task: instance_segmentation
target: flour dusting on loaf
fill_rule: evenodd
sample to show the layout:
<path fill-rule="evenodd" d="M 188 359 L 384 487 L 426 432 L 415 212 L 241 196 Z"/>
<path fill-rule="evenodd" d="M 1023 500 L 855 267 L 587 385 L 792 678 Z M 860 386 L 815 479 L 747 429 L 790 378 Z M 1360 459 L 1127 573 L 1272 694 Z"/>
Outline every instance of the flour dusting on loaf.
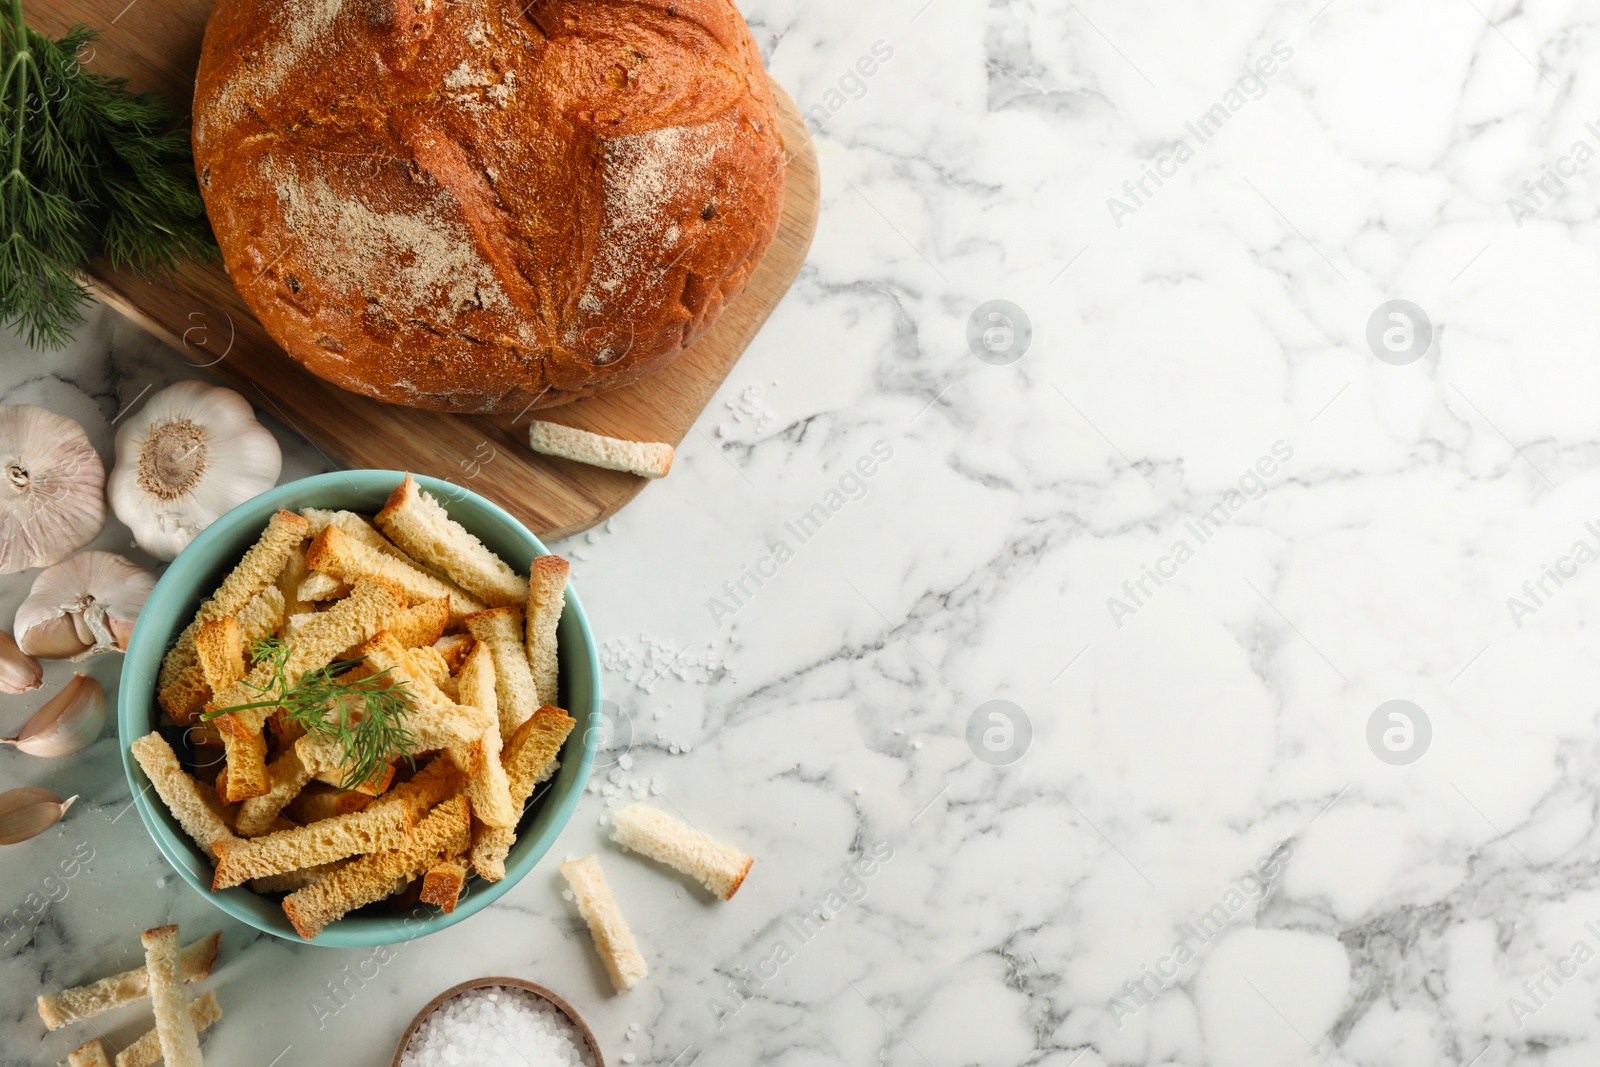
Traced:
<path fill-rule="evenodd" d="M 659 258 L 671 254 L 681 232 L 662 209 L 686 189 L 702 186 L 713 161 L 716 146 L 703 129 L 672 126 L 605 141 L 605 207 L 601 241 L 590 282 L 579 302 L 585 309 L 602 306 L 603 294 L 645 285 L 668 264 Z"/>
<path fill-rule="evenodd" d="M 775 234 L 783 200 L 784 149 L 759 52 L 732 0 L 539 0 L 526 6 L 490 0 L 217 0 L 206 33 L 196 85 L 194 147 L 201 187 L 226 265 L 241 293 L 273 338 L 310 370 L 343 387 L 386 401 L 453 411 L 516 411 L 551 406 L 630 383 L 661 368 L 703 333 L 747 283 Z"/>
<path fill-rule="evenodd" d="M 460 205 L 447 190 L 437 190 L 430 209 L 407 211 L 378 211 L 354 195 L 340 195 L 321 177 L 304 185 L 291 173 L 280 180 L 276 187 L 287 224 L 330 274 L 367 293 L 370 301 L 394 306 L 393 315 L 440 304 L 455 312 L 468 305 L 509 306 L 492 272 L 476 251 L 470 234 L 460 220 Z"/>
<path fill-rule="evenodd" d="M 276 15 L 283 30 L 274 47 L 265 52 L 260 62 L 252 65 L 249 73 L 232 80 L 225 88 L 218 115 L 196 114 L 195 139 L 199 142 L 204 128 L 218 122 L 237 118 L 252 97 L 271 95 L 308 52 L 318 45 L 327 43 L 328 34 L 343 9 L 343 0 L 278 0 Z"/>

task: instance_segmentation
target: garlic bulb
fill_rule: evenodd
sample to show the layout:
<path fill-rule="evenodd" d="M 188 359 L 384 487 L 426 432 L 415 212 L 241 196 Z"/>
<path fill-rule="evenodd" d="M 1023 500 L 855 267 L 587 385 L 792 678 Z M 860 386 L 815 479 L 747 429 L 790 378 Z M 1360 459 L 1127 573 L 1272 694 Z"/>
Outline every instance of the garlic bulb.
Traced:
<path fill-rule="evenodd" d="M 81 660 L 104 651 L 125 651 L 138 615 L 155 584 L 153 576 L 124 557 L 113 553 L 94 551 L 79 554 L 42 572 L 16 614 L 15 629 L 22 652 L 45 658 Z"/>
<path fill-rule="evenodd" d="M 197 381 L 184 381 L 158 393 L 120 429 L 116 441 L 116 462 L 109 481 L 109 494 L 114 513 L 131 529 L 139 546 L 159 559 L 173 559 L 198 533 L 227 511 L 273 486 L 281 470 L 281 452 L 274 436 L 256 421 L 249 404 L 238 392 Z"/>
<path fill-rule="evenodd" d="M 0 744 L 10 744 L 27 754 L 49 758 L 58 758 L 71 755 L 89 746 L 99 737 L 106 721 L 106 703 L 104 689 L 98 681 L 81 673 L 76 673 L 71 681 L 34 714 L 16 737 L 0 739 Z"/>
<path fill-rule="evenodd" d="M 0 405 L 0 575 L 53 565 L 93 540 L 105 525 L 104 467 L 81 426 L 72 420 L 32 405 Z"/>
<path fill-rule="evenodd" d="M 41 788 L 23 787 L 0 793 L 0 845 L 16 844 L 42 833 L 61 819 L 76 800 L 77 795 L 62 801 L 57 795 Z"/>
<path fill-rule="evenodd" d="M 0 693 L 19 694 L 39 688 L 42 683 L 43 671 L 37 659 L 21 650 L 10 634 L 0 630 Z"/>

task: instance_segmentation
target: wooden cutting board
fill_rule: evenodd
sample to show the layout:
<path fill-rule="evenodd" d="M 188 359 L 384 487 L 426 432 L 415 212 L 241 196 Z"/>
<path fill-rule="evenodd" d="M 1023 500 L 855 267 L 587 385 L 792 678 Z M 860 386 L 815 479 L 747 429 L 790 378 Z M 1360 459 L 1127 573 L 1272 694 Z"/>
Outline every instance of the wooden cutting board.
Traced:
<path fill-rule="evenodd" d="M 526 436 L 530 415 L 464 416 L 400 408 L 346 392 L 305 371 L 276 345 L 245 306 L 221 265 L 186 264 L 170 285 L 149 282 L 99 262 L 90 269 L 92 286 L 104 301 L 166 340 L 191 365 L 208 369 L 239 389 L 254 405 L 309 439 L 336 466 L 405 469 L 454 481 L 498 502 L 543 536 L 557 538 L 584 530 L 614 513 L 642 489 L 647 480 L 531 453 Z M 793 99 L 773 84 L 787 158 L 785 200 L 776 238 L 743 294 L 730 304 L 710 329 L 666 369 L 634 385 L 540 413 L 538 417 L 617 437 L 679 444 L 798 274 L 813 238 L 819 211 L 819 174 L 814 144 Z M 104 30 L 84 59 L 89 69 L 129 77 L 135 90 L 162 90 L 187 111 L 211 0 L 29 0 L 23 5 L 30 26 L 55 37 L 77 22 Z"/>

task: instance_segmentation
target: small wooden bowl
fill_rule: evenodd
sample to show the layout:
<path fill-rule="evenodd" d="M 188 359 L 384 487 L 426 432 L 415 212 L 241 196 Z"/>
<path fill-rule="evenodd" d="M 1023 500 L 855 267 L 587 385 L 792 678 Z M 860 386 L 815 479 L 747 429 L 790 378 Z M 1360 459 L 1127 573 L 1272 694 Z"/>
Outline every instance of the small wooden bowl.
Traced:
<path fill-rule="evenodd" d="M 595 1067 L 605 1067 L 605 1061 L 594 1034 L 572 1006 L 564 999 L 545 987 L 522 979 L 509 977 L 485 977 L 461 983 L 446 990 L 425 1005 L 412 1021 L 400 1039 L 390 1066 L 398 1067 L 412 1038 L 423 1022 L 447 1001 L 467 991 L 484 988 L 505 987 L 527 991 L 547 1001 L 565 1016 L 579 1033 L 588 1050 Z"/>

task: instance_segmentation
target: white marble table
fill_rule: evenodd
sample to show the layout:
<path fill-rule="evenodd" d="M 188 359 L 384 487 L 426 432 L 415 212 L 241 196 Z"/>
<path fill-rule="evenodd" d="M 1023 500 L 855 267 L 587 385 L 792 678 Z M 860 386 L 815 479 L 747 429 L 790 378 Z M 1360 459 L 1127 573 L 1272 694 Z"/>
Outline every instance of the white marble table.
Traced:
<path fill-rule="evenodd" d="M 382 1066 L 404 1021 L 439 988 L 486 972 L 526 976 L 564 991 L 595 1025 L 612 1063 L 821 1065 L 1579 1065 L 1600 1059 L 1600 832 L 1596 825 L 1600 501 L 1600 231 L 1595 222 L 1600 48 L 1592 13 L 1575 5 L 1454 2 L 1171 3 L 757 0 L 746 7 L 771 67 L 817 125 L 826 203 L 809 267 L 690 438 L 677 465 L 605 530 L 561 545 L 608 650 L 606 685 L 635 728 L 628 779 L 657 777 L 673 805 L 757 854 L 749 884 L 727 905 L 604 843 L 604 795 L 586 797 L 554 857 L 600 849 L 654 972 L 635 993 L 613 998 L 549 862 L 482 916 L 375 963 L 370 952 L 291 946 L 230 923 L 173 877 L 136 820 L 110 735 L 83 757 L 55 764 L 0 751 L 0 778 L 82 795 L 69 820 L 0 856 L 0 941 L 0 1063 L 58 1063 L 85 1032 L 44 1036 L 30 1001 L 43 982 L 71 984 L 138 960 L 137 930 L 169 921 L 226 933 L 216 988 L 228 1014 L 207 1044 L 213 1064 Z M 63 355 L 1 341 L 0 397 L 71 414 L 109 451 L 112 419 L 146 387 L 196 373 L 133 328 L 97 314 Z M 1433 331 L 1426 351 L 1380 314 L 1372 349 L 1368 321 L 1392 299 L 1420 307 Z M 974 355 L 968 319 L 991 299 L 1023 308 L 1032 338 L 985 320 Z M 1391 699 L 1413 702 L 1411 748 L 1374 715 Z M 323 468 L 321 456 L 285 431 L 286 479 Z M 101 1020 L 119 1044 L 146 1025 L 132 1010 Z M 45 878 L 75 847 L 94 854 L 75 879 Z M 43 694 L 0 703 L 0 729 L 15 727 Z M 8 619 L 31 578 L 0 580 L 0 619 Z M 1007 723 L 972 717 L 996 699 L 1023 709 Z M 120 665 L 104 656 L 86 668 L 111 687 Z M 129 533 L 113 523 L 96 546 L 124 551 Z M 850 473 L 878 449 L 870 478 Z"/>

